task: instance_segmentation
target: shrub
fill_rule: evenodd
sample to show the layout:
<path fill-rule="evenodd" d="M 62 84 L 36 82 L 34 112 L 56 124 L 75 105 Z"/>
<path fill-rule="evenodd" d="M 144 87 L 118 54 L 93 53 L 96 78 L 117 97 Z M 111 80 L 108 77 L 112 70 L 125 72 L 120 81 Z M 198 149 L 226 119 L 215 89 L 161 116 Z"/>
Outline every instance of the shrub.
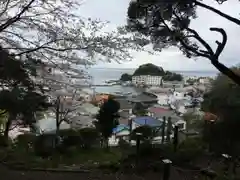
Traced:
<path fill-rule="evenodd" d="M 96 128 L 83 128 L 78 131 L 80 138 L 82 146 L 84 149 L 88 149 L 90 148 L 98 142 L 100 141 L 100 135 Z"/>
<path fill-rule="evenodd" d="M 46 157 L 50 156 L 55 152 L 56 144 L 56 135 L 54 134 L 44 134 L 39 136 L 38 136 L 35 141 L 34 146 L 34 152 L 38 155 L 42 157 Z"/>
<path fill-rule="evenodd" d="M 121 150 L 122 148 L 123 150 L 126 149 L 130 148 L 130 146 L 129 142 L 128 142 L 125 140 L 121 138 L 120 137 L 118 144 Z"/>
<path fill-rule="evenodd" d="M 179 145 L 178 150 L 174 155 L 174 159 L 178 162 L 182 162 L 182 163 L 191 161 L 202 155 L 204 151 L 204 147 L 205 147 L 202 141 L 198 138 L 188 138 L 188 139 L 184 141 Z"/>
<path fill-rule="evenodd" d="M 36 136 L 33 134 L 22 134 L 20 135 L 16 138 L 15 143 L 17 146 L 28 148 L 33 147 L 33 145 L 36 139 Z"/>
<path fill-rule="evenodd" d="M 67 148 L 75 146 L 79 146 L 81 142 L 81 140 L 79 134 L 76 130 L 71 129 L 67 129 L 65 130 L 60 130 L 59 135 L 62 141 L 61 145 L 63 149 L 67 149 Z"/>
<path fill-rule="evenodd" d="M 2 135 L 0 135 L 0 147 L 4 147 L 9 145 L 10 143 L 11 145 L 11 141 L 12 142 L 10 138 L 6 139 L 6 137 Z"/>

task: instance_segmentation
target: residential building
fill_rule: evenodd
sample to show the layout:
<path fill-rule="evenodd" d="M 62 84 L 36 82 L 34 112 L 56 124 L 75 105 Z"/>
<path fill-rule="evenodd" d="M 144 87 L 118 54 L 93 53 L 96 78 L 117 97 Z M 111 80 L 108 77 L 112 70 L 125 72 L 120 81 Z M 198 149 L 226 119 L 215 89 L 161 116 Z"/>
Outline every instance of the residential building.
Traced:
<path fill-rule="evenodd" d="M 207 77 L 202 77 L 200 78 L 199 79 L 199 83 L 202 84 L 210 84 L 210 79 Z"/>
<path fill-rule="evenodd" d="M 162 76 L 157 76 L 145 75 L 142 75 L 138 76 L 133 76 L 132 79 L 132 83 L 135 85 L 140 85 L 155 86 L 161 86 L 162 80 Z"/>
<path fill-rule="evenodd" d="M 166 88 L 183 88 L 184 86 L 184 81 L 163 81 L 163 87 Z"/>
<path fill-rule="evenodd" d="M 161 121 L 163 120 L 163 116 L 164 117 L 168 118 L 171 117 L 171 122 L 172 120 L 173 125 L 178 125 L 180 130 L 182 130 L 186 129 L 186 122 L 180 117 L 176 115 L 175 111 L 168 109 L 164 107 L 153 106 L 148 109 L 148 111 L 151 115 L 151 116 L 160 120 Z"/>

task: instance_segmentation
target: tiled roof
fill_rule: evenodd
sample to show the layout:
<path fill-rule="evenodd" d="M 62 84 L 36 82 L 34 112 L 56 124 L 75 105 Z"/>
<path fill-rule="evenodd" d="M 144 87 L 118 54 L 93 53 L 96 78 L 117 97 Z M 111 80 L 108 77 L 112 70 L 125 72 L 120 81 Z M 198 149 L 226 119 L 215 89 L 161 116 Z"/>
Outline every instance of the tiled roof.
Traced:
<path fill-rule="evenodd" d="M 150 107 L 149 110 L 149 112 L 156 113 L 167 112 L 171 111 L 169 109 L 161 107 Z"/>
<path fill-rule="evenodd" d="M 149 107 L 149 112 L 153 113 L 156 118 L 163 118 L 165 116 L 166 118 L 171 117 L 171 119 L 172 123 L 176 123 L 178 121 L 182 119 L 182 118 L 176 115 L 175 111 L 168 109 L 160 107 L 151 107 L 150 109 Z"/>
<path fill-rule="evenodd" d="M 132 109 L 133 105 L 126 99 L 116 99 L 116 102 L 117 100 L 120 104 L 120 109 Z"/>
<path fill-rule="evenodd" d="M 129 101 L 134 102 L 144 102 L 157 101 L 157 98 L 151 97 L 145 94 L 139 94 L 141 95 L 136 95 L 138 96 L 128 98 Z"/>

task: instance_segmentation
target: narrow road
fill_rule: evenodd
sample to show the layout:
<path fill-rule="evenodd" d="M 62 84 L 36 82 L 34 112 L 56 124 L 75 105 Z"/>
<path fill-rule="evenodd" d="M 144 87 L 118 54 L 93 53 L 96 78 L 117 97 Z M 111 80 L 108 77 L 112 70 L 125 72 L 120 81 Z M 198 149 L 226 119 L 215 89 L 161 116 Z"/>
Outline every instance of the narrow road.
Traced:
<path fill-rule="evenodd" d="M 19 171 L 11 170 L 6 167 L 2 165 L 0 165 L 0 179 L 3 180 L 146 180 L 144 179 L 160 180 L 159 174 L 144 174 L 143 176 L 139 176 L 131 174 L 126 175 L 112 174 L 104 174 L 95 172 L 91 173 L 55 173 L 31 171 Z"/>

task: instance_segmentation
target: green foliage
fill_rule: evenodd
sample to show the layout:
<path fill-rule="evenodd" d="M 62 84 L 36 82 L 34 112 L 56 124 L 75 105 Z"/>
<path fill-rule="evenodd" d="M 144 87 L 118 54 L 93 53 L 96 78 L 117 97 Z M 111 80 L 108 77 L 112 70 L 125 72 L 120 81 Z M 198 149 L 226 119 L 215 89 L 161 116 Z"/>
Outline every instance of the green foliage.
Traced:
<path fill-rule="evenodd" d="M 120 149 L 123 150 L 129 149 L 131 147 L 130 143 L 125 140 L 121 138 L 120 137 L 118 144 Z"/>
<path fill-rule="evenodd" d="M 144 75 L 161 76 L 163 76 L 163 80 L 168 81 L 182 81 L 183 79 L 182 75 L 172 72 L 168 71 L 164 72 L 163 68 L 150 63 L 146 64 L 144 64 L 138 67 L 133 74 L 133 76 Z M 124 73 L 124 78 L 131 78 L 133 77 L 127 74 L 125 75 Z"/>
<path fill-rule="evenodd" d="M 37 137 L 35 142 L 34 145 L 34 151 L 37 156 L 44 157 L 48 157 L 52 155 L 56 152 L 56 138 L 55 134 L 43 134 Z"/>
<path fill-rule="evenodd" d="M 166 156 L 172 160 L 177 164 L 181 164 L 188 163 L 195 160 L 197 158 L 201 157 L 206 149 L 206 144 L 199 138 L 189 138 L 179 144 L 178 149 L 175 153 L 172 145 L 165 145 Z"/>
<path fill-rule="evenodd" d="M 191 19 L 196 17 L 196 10 L 194 5 L 194 1 L 190 0 L 184 1 L 172 0 L 174 1 L 158 0 L 151 1 L 145 0 L 135 1 L 130 3 L 128 9 L 128 24 L 127 28 L 131 31 L 135 32 L 136 31 L 148 36 L 150 36 L 151 42 L 153 45 L 154 50 L 160 50 L 163 48 L 169 47 L 170 45 L 177 46 L 189 57 L 194 54 L 189 53 L 179 42 L 179 39 L 185 36 L 186 31 L 185 30 L 189 25 Z M 185 44 L 189 45 L 193 45 L 190 40 L 186 37 L 184 40 Z M 167 26 L 166 26 L 164 21 L 168 22 L 171 28 L 170 32 Z M 178 19 L 173 13 L 181 17 L 181 22 L 178 21 Z M 144 19 L 152 19 L 151 22 L 142 20 Z M 184 14 L 184 16 L 181 15 Z"/>
<path fill-rule="evenodd" d="M 62 141 L 61 143 L 61 147 L 60 149 L 64 151 L 65 151 L 69 148 L 75 146 L 80 146 L 81 144 L 81 139 L 79 135 L 79 132 L 75 130 L 71 129 L 67 129 L 63 130 L 60 130 L 59 132 L 59 136 L 60 136 Z"/>
<path fill-rule="evenodd" d="M 112 135 L 112 131 L 118 124 L 118 119 L 119 117 L 118 112 L 120 108 L 120 103 L 115 100 L 110 98 L 108 101 L 107 101 L 102 105 L 96 118 L 97 120 L 95 123 L 96 127 L 99 131 L 100 132 L 102 137 L 106 140 Z"/>
<path fill-rule="evenodd" d="M 136 102 L 133 107 L 132 109 L 133 113 L 134 114 L 139 116 L 143 116 L 147 114 L 147 111 L 144 105 L 140 102 Z"/>
<path fill-rule="evenodd" d="M 13 55 L 12 57 L 7 51 L 0 49 L 0 81 L 2 85 L 4 85 L 8 87 L 12 87 L 17 85 L 21 85 L 26 87 L 31 88 L 33 84 L 29 77 L 28 72 L 25 68 L 23 62 L 15 59 Z"/>
<path fill-rule="evenodd" d="M 155 134 L 153 130 L 150 126 L 144 125 L 145 126 L 141 126 L 134 129 L 131 133 L 130 138 L 133 140 L 138 140 L 136 139 L 140 138 L 140 140 L 144 141 L 153 140 L 151 139 L 155 137 Z M 136 134 L 138 133 L 142 134 L 140 136 Z"/>
<path fill-rule="evenodd" d="M 183 80 L 183 76 L 181 74 L 173 73 L 175 72 L 166 71 L 164 77 L 163 75 L 163 80 L 166 81 L 182 81 Z"/>
<path fill-rule="evenodd" d="M 129 73 L 124 73 L 123 75 L 122 73 L 120 80 L 123 81 L 131 81 L 132 79 L 132 75 L 128 74 Z"/>
<path fill-rule="evenodd" d="M 17 60 L 6 51 L 0 49 L 0 57 L 1 55 L 0 64 L 0 81 L 1 85 L 8 88 L 0 90 L 0 109 L 6 111 L 14 120 L 18 116 L 22 116 L 22 120 L 24 121 L 24 124 L 31 124 L 35 122 L 35 118 L 34 113 L 37 111 L 43 111 L 51 105 L 47 103 L 47 97 L 41 93 L 40 94 L 41 87 L 32 80 L 31 77 L 36 75 L 35 69 L 38 62 L 28 56 L 27 56 L 26 60 Z M 13 119 L 9 119 L 10 121 Z"/>
<path fill-rule="evenodd" d="M 25 149 L 26 151 L 33 150 L 34 144 L 36 139 L 36 135 L 32 134 L 23 134 L 19 135 L 15 141 L 15 146 L 18 148 Z"/>
<path fill-rule="evenodd" d="M 47 97 L 39 93 L 32 91 L 27 91 L 23 88 L 19 87 L 16 87 L 11 90 L 4 90 L 0 91 L 0 109 L 4 109 L 5 110 L 9 113 L 17 115 L 22 115 L 25 122 L 27 124 L 34 122 L 35 122 L 34 117 L 34 113 L 37 111 L 43 111 L 47 109 L 50 105 L 51 104 L 46 103 L 47 99 Z"/>
<path fill-rule="evenodd" d="M 11 145 L 12 140 L 10 138 L 6 139 L 6 137 L 4 137 L 1 133 L 0 135 L 0 147 L 4 147 L 9 145 L 10 143 Z"/>
<path fill-rule="evenodd" d="M 138 67 L 133 74 L 133 76 L 146 75 L 161 76 L 165 75 L 164 74 L 164 70 L 160 67 L 150 63 L 146 64 L 144 64 L 140 66 L 139 65 L 139 69 Z"/>
<path fill-rule="evenodd" d="M 219 74 L 217 78 L 213 81 L 211 91 L 207 93 L 204 97 L 204 101 L 202 104 L 202 109 L 207 112 L 210 112 L 217 115 L 218 119 L 215 124 L 209 123 L 205 124 L 204 134 L 207 141 L 213 146 L 217 147 L 217 150 L 228 151 L 228 153 L 234 154 L 238 152 L 239 150 L 240 141 L 239 140 L 240 132 L 238 127 L 240 127 L 240 120 L 239 122 L 240 113 L 239 109 L 240 105 L 240 87 L 234 83 L 227 77 L 221 74 Z M 236 68 L 233 68 L 234 71 L 238 73 L 240 69 Z"/>
<path fill-rule="evenodd" d="M 179 144 L 179 145 L 177 153 L 178 159 L 181 162 L 188 161 L 192 161 L 196 158 L 202 155 L 204 151 L 205 146 L 204 145 L 199 139 L 190 138 Z"/>
<path fill-rule="evenodd" d="M 85 149 L 89 149 L 91 148 L 99 142 L 99 133 L 96 128 L 84 128 L 79 130 L 79 133 L 81 140 L 82 147 Z"/>

